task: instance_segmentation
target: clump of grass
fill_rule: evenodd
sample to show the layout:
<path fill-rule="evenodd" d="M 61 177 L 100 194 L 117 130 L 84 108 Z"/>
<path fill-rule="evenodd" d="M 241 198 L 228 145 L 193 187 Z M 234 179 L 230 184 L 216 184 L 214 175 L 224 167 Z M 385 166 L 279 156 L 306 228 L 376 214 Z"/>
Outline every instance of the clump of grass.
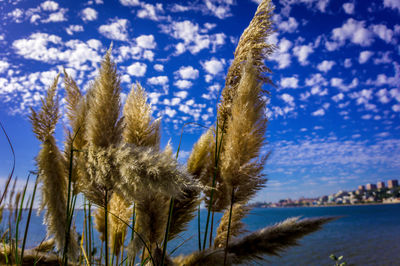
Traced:
<path fill-rule="evenodd" d="M 266 179 L 263 171 L 268 155 L 261 154 L 265 141 L 268 120 L 264 111 L 266 105 L 263 84 L 273 84 L 266 74 L 270 73 L 264 62 L 273 51 L 274 46 L 264 41 L 273 32 L 272 15 L 273 8 L 270 0 L 264 0 L 260 4 L 252 21 L 240 39 L 233 62 L 228 72 L 215 125 L 207 129 L 194 146 L 186 167 L 177 163 L 178 151 L 175 157 L 169 144 L 163 150 L 160 146 L 161 119 L 153 119 L 144 87 L 137 83 L 132 88 L 123 107 L 120 98 L 121 89 L 120 78 L 112 58 L 112 45 L 102 61 L 98 75 L 92 83 L 87 93 L 83 94 L 73 79 L 64 70 L 68 124 L 64 152 L 57 147 L 54 133 L 56 125 L 60 117 L 57 93 L 58 75 L 42 100 L 42 105 L 39 111 L 32 110 L 31 120 L 34 134 L 41 142 L 42 147 L 37 157 L 38 178 L 42 188 L 42 208 L 45 212 L 48 237 L 53 236 L 56 252 L 38 248 L 24 251 L 28 224 L 24 236 L 24 242 L 20 253 L 18 238 L 18 223 L 14 241 L 3 245 L 0 254 L 8 262 L 45 264 L 60 262 L 64 265 L 73 264 L 134 264 L 136 258 L 141 257 L 141 265 L 229 265 L 264 259 L 264 255 L 278 255 L 305 235 L 320 229 L 323 224 L 329 222 L 332 218 L 299 219 L 292 218 L 280 223 L 243 236 L 245 231 L 242 220 L 250 210 L 246 205 L 258 190 L 264 186 Z M 187 256 L 174 257 L 167 250 L 168 241 L 177 237 L 186 229 L 187 223 L 195 217 L 202 202 L 208 208 L 204 237 L 198 224 L 199 250 Z M 78 248 L 78 238 L 73 225 L 75 205 L 78 194 L 85 197 L 85 214 L 83 235 L 80 241 L 82 249 Z M 93 227 L 98 230 L 102 245 L 99 257 L 94 257 Z M 214 212 L 224 212 L 214 239 Z M 20 205 L 17 220 L 20 221 L 25 194 L 23 192 L 21 203 L 17 192 L 15 206 Z M 128 228 L 131 233 L 130 243 L 125 246 Z M 0 201 L 0 206 L 10 183 L 9 179 Z M 33 193 L 30 204 L 32 210 L 34 197 Z M 10 221 L 9 240 L 12 240 Z M 91 206 L 97 206 L 93 213 Z"/>

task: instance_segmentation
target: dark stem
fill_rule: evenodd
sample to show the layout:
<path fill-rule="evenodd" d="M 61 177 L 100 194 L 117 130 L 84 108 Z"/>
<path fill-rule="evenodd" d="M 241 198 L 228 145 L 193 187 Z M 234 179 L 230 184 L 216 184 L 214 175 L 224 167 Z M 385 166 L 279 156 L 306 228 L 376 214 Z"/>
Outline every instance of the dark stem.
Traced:
<path fill-rule="evenodd" d="M 108 189 L 106 189 L 105 192 L 105 196 L 104 200 L 105 206 L 104 205 L 105 211 L 105 246 L 105 265 L 108 266 L 108 208 Z"/>
<path fill-rule="evenodd" d="M 213 246 L 212 245 L 213 234 L 214 218 L 215 211 L 213 209 L 211 219 L 211 227 L 210 234 L 209 243 L 209 247 Z"/>
<path fill-rule="evenodd" d="M 163 266 L 166 254 L 167 244 L 168 240 L 168 236 L 171 222 L 174 205 L 174 197 L 171 197 L 169 209 L 169 213 L 168 217 L 167 226 L 165 231 L 165 235 L 163 245 L 163 249 L 161 262 L 161 266 Z"/>
<path fill-rule="evenodd" d="M 229 240 L 230 230 L 231 224 L 232 212 L 234 201 L 234 186 L 232 189 L 231 199 L 230 208 L 228 224 L 228 227 L 226 241 L 225 249 L 224 260 L 224 266 L 226 265 L 227 256 L 228 252 L 228 248 Z"/>
<path fill-rule="evenodd" d="M 201 251 L 201 237 L 200 222 L 200 204 L 198 207 L 198 224 L 197 222 L 198 226 L 198 239 L 199 251 Z"/>

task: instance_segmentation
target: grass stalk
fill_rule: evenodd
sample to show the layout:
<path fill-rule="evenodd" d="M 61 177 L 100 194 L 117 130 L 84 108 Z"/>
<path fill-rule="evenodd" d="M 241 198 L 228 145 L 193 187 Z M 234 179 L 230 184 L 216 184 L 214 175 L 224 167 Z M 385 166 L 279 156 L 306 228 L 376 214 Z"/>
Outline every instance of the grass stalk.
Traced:
<path fill-rule="evenodd" d="M 201 250 L 201 235 L 200 224 L 201 226 L 200 221 L 200 205 L 199 203 L 198 210 L 198 219 L 197 223 L 198 227 L 198 246 L 200 252 Z"/>
<path fill-rule="evenodd" d="M 230 209 L 229 214 L 228 225 L 226 241 L 225 249 L 224 254 L 224 266 L 226 265 L 227 256 L 228 252 L 228 248 L 230 232 L 231 223 L 232 213 L 234 201 L 234 186 L 232 189 L 230 204 Z"/>
<path fill-rule="evenodd" d="M 16 222 L 15 241 L 15 262 L 17 266 L 19 262 L 18 248 L 18 244 L 19 224 L 20 223 L 23 209 L 23 205 L 26 193 L 26 191 L 30 177 L 30 173 L 29 173 L 23 192 L 21 201 L 20 203 L 20 207 L 18 211 L 18 217 Z M 22 257 L 21 259 L 21 266 L 22 264 Z"/>
<path fill-rule="evenodd" d="M 104 220 L 105 227 L 105 265 L 108 266 L 108 254 L 109 256 L 108 247 L 108 205 L 108 191 L 106 188 L 105 192 L 105 196 L 104 199 L 105 207 L 104 205 L 105 213 L 104 217 L 105 221 Z"/>
<path fill-rule="evenodd" d="M 30 223 L 31 216 L 33 208 L 34 201 L 37 188 L 38 180 L 38 175 L 37 175 L 33 191 L 30 203 L 29 211 L 26 224 L 23 241 L 21 251 L 21 263 L 22 265 L 24 253 L 26 242 L 28 231 Z"/>
<path fill-rule="evenodd" d="M 12 153 L 13 159 L 13 165 L 10 173 L 7 179 L 4 191 L 2 193 L 0 200 L 0 207 L 7 193 L 13 174 L 15 170 L 15 166 L 16 162 L 15 154 L 13 146 L 9 137 L 1 122 L 0 123 L 0 127 L 1 127 L 3 132 L 6 137 Z"/>
<path fill-rule="evenodd" d="M 91 211 L 91 204 L 89 200 L 88 203 L 88 231 L 89 247 L 89 251 L 88 255 L 90 264 L 92 263 L 92 230 Z"/>
<path fill-rule="evenodd" d="M 210 202 L 208 207 L 206 225 L 204 238 L 203 245 L 203 250 L 205 249 L 206 245 L 208 229 L 210 220 L 210 216 L 213 202 L 213 196 L 216 184 L 216 179 L 218 172 L 219 161 L 222 144 L 224 132 L 225 122 L 225 120 L 222 127 L 221 140 L 218 146 L 218 131 L 219 127 L 217 119 L 216 126 L 216 134 L 215 155 L 215 169 L 213 179 L 212 181 L 212 185 L 210 197 Z"/>
<path fill-rule="evenodd" d="M 167 227 L 166 227 L 164 240 L 163 245 L 163 249 L 161 262 L 161 266 L 164 266 L 164 262 L 166 254 L 167 244 L 168 240 L 168 236 L 171 222 L 173 209 L 174 203 L 174 197 L 171 197 L 170 201 L 169 212 L 167 223 Z"/>
<path fill-rule="evenodd" d="M 131 241 L 135 240 L 134 239 L 134 231 L 136 220 L 136 207 L 135 202 L 133 205 L 132 220 L 131 238 Z M 129 262 L 129 265 L 134 265 L 136 258 L 136 254 L 135 254 L 132 259 L 133 260 Z"/>

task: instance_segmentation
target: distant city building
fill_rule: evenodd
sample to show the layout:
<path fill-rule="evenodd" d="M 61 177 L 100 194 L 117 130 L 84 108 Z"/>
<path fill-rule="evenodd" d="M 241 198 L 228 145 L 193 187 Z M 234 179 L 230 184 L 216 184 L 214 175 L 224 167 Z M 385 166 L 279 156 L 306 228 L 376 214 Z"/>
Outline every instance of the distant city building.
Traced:
<path fill-rule="evenodd" d="M 382 189 L 385 188 L 385 183 L 381 181 L 377 182 L 377 187 L 378 189 Z"/>
<path fill-rule="evenodd" d="M 375 184 L 370 184 L 370 183 L 366 185 L 366 189 L 369 190 L 373 190 L 377 188 Z"/>
<path fill-rule="evenodd" d="M 389 189 L 393 188 L 398 187 L 398 180 L 389 180 L 388 183 L 388 187 Z"/>
<path fill-rule="evenodd" d="M 364 185 L 359 185 L 358 188 L 359 191 L 364 191 L 365 189 Z"/>

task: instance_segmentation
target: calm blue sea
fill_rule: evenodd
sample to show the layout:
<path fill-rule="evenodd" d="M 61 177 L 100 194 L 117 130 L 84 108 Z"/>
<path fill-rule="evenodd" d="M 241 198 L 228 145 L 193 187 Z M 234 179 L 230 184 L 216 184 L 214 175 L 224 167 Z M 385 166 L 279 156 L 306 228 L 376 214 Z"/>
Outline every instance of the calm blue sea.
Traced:
<path fill-rule="evenodd" d="M 329 254 L 343 255 L 347 265 L 400 265 L 400 204 L 388 205 L 350 206 L 306 208 L 282 208 L 254 209 L 244 220 L 247 231 L 253 231 L 294 216 L 308 217 L 327 216 L 343 216 L 343 217 L 326 225 L 323 229 L 308 236 L 299 241 L 299 246 L 290 248 L 279 257 L 266 257 L 267 261 L 257 265 L 331 265 L 335 264 L 329 258 Z M 172 250 L 183 241 L 187 241 L 183 246 L 177 249 L 173 255 L 187 254 L 197 249 L 198 245 L 197 230 L 197 218 L 188 225 L 188 231 L 179 238 L 169 243 L 169 249 Z M 33 216 L 28 238 L 28 245 L 32 246 L 41 241 L 45 236 L 45 229 L 41 217 Z M 77 211 L 76 225 L 82 224 L 82 212 Z M 201 210 L 201 224 L 205 223 L 206 210 Z M 2 228 L 7 220 L 7 214 L 3 217 Z M 220 216 L 216 215 L 214 220 L 218 220 Z M 25 226 L 24 219 L 21 226 Z"/>

